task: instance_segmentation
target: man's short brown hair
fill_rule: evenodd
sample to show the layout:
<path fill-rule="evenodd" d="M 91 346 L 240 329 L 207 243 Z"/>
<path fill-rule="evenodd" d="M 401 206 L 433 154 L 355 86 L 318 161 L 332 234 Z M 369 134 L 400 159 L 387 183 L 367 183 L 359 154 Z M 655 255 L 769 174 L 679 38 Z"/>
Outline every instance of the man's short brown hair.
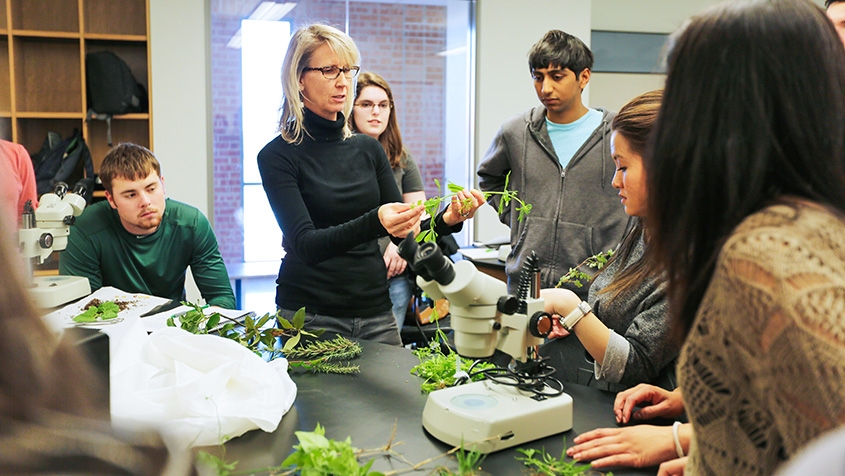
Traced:
<path fill-rule="evenodd" d="M 133 143 L 119 143 L 108 152 L 104 158 L 99 171 L 99 177 L 105 189 L 111 193 L 112 189 L 112 181 L 116 178 L 122 178 L 128 180 L 137 180 L 147 177 L 153 170 L 160 178 L 161 174 L 160 163 L 149 149 Z"/>

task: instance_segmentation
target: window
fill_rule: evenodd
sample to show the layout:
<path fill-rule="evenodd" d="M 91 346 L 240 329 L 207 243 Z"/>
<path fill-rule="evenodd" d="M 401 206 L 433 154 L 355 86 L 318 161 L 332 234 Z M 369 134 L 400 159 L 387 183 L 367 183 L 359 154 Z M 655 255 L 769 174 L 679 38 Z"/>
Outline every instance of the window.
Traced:
<path fill-rule="evenodd" d="M 428 197 L 439 194 L 434 181 L 450 181 L 466 186 L 472 183 L 472 47 L 474 35 L 474 2 L 465 0 L 393 0 L 389 1 L 313 0 L 298 3 L 279 21 L 249 20 L 250 15 L 262 6 L 258 0 L 211 0 L 212 39 L 212 99 L 214 138 L 214 222 L 222 254 L 227 263 L 261 260 L 277 260 L 282 257 L 281 234 L 264 195 L 256 165 L 256 153 L 276 133 L 267 129 L 270 118 L 275 128 L 281 103 L 280 68 L 290 30 L 317 20 L 349 32 L 362 53 L 361 71 L 376 71 L 390 83 L 395 99 L 395 110 L 405 144 L 421 169 Z M 241 49 L 229 46 L 239 31 Z"/>

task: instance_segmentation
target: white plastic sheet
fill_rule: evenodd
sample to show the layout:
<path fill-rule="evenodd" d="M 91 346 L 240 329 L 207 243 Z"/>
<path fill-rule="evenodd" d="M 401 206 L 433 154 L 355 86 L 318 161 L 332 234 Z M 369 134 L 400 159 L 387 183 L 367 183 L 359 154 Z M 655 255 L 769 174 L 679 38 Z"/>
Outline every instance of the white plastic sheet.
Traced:
<path fill-rule="evenodd" d="M 120 426 L 154 426 L 175 444 L 182 447 L 216 445 L 256 428 L 270 433 L 276 429 L 282 417 L 290 408 L 296 396 L 296 386 L 287 373 L 287 360 L 277 359 L 268 363 L 236 342 L 213 335 L 195 335 L 177 328 L 160 329 L 147 336 L 142 326 L 133 326 L 134 331 L 125 335 L 117 352 L 112 352 L 111 373 L 111 408 L 113 423 Z"/>

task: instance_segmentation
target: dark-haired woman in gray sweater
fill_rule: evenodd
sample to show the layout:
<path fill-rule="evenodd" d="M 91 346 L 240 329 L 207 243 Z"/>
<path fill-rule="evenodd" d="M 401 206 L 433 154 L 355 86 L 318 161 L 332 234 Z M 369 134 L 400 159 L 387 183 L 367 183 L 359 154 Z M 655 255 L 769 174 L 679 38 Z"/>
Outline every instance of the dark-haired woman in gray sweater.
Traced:
<path fill-rule="evenodd" d="M 663 90 L 657 90 L 637 97 L 623 107 L 612 123 L 611 149 L 616 170 L 612 184 L 617 189 L 626 213 L 636 218 L 634 227 L 624 238 L 610 263 L 594 279 L 589 289 L 588 301 L 583 303 L 575 293 L 566 289 L 544 289 L 541 294 L 545 301 L 545 310 L 557 316 L 555 330 L 550 337 L 564 337 L 574 333 L 594 363 L 579 369 L 578 362 L 584 362 L 581 346 L 570 337 L 555 340 L 544 345 L 544 355 L 551 354 L 562 379 L 616 391 L 644 382 L 671 387 L 674 381 L 674 364 L 679 352 L 679 345 L 671 338 L 668 319 L 665 279 L 655 268 L 647 252 L 647 240 L 642 222 L 647 219 L 646 200 L 646 179 L 641 159 L 660 106 Z"/>

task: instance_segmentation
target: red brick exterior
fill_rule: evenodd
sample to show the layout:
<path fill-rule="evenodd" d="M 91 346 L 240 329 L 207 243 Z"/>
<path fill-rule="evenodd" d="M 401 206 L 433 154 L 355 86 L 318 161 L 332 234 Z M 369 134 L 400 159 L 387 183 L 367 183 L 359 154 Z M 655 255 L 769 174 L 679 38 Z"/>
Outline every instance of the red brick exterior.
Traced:
<path fill-rule="evenodd" d="M 390 83 L 395 99 L 395 110 L 406 146 L 420 167 L 428 196 L 437 195 L 434 178 L 444 182 L 444 103 L 445 59 L 435 54 L 444 50 L 446 45 L 446 8 L 441 6 L 403 5 L 355 1 L 349 4 L 349 33 L 356 42 L 362 54 L 361 70 L 378 72 Z M 212 0 L 211 58 L 212 72 L 212 100 L 214 143 L 214 224 L 223 257 L 228 264 L 243 261 L 243 229 L 239 218 L 242 206 L 242 176 L 240 58 L 240 50 L 225 47 L 229 40 L 253 9 L 240 7 L 244 0 Z M 310 0 L 300 2 L 290 15 L 294 28 L 313 22 L 327 23 L 345 29 L 346 1 Z"/>

